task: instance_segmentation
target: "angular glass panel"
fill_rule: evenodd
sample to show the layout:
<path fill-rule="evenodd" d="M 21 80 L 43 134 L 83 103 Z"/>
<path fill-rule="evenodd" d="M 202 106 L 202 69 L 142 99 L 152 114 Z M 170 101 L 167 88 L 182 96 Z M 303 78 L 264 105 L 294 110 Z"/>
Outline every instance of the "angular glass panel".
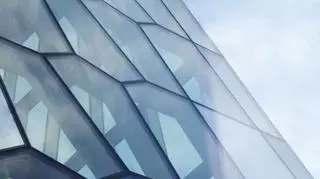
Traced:
<path fill-rule="evenodd" d="M 163 4 L 161 1 L 162 0 L 137 0 L 140 4 L 155 21 L 157 23 L 175 32 L 184 37 L 188 38 L 184 32 L 165 6 Z"/>
<path fill-rule="evenodd" d="M 79 174 L 80 174 L 88 179 L 95 179 L 97 178 L 93 175 L 92 171 L 88 168 L 89 167 L 85 165 L 84 167 L 79 170 Z"/>
<path fill-rule="evenodd" d="M 51 179 L 64 179 L 79 178 L 79 177 L 70 172 L 65 169 L 61 171 L 61 167 L 53 166 L 43 161 L 41 161 L 43 156 L 35 155 L 33 151 L 23 151 L 18 153 L 16 152 L 11 155 L 4 157 L 0 158 L 0 178 L 3 179 L 27 179 L 25 178 L 36 179 L 44 178 Z"/>
<path fill-rule="evenodd" d="M 162 0 L 170 11 L 175 17 L 180 24 L 193 41 L 201 45 L 214 51 L 219 52 L 216 46 L 215 45 L 206 33 L 201 27 L 199 23 L 194 17 L 187 7 L 185 5 L 182 0 Z"/>
<path fill-rule="evenodd" d="M 85 104 L 83 108 L 88 105 L 90 109 L 86 111 L 90 116 L 95 124 L 118 153 L 120 157 L 128 167 L 128 168 L 145 175 L 157 179 L 168 178 L 172 178 L 168 165 L 158 152 L 160 148 L 155 145 L 154 140 L 146 130 L 141 120 L 132 107 L 132 103 L 120 84 L 106 75 L 97 70 L 86 62 L 76 57 L 77 56 L 71 57 L 70 56 L 64 57 L 61 56 L 48 58 L 50 62 L 69 88 L 76 86 L 82 91 L 80 96 L 84 96 L 80 98 L 78 93 L 73 93 L 75 97 L 79 100 L 80 104 Z M 127 145 L 122 142 L 126 141 Z M 87 103 L 89 100 L 89 105 Z"/>
<path fill-rule="evenodd" d="M 241 178 L 241 176 L 223 150 L 207 129 L 201 119 L 197 114 L 195 109 L 191 105 L 191 103 L 172 94 L 159 89 L 151 85 L 145 84 L 138 85 L 128 85 L 126 86 L 131 96 L 137 105 L 148 125 L 156 137 L 171 162 L 181 178 L 209 178 L 214 175 L 216 178 L 227 179 L 227 176 L 236 176 L 233 178 Z"/>
<path fill-rule="evenodd" d="M 5 148 L 9 148 L 14 146 L 23 145 L 23 142 L 19 132 L 10 112 L 5 99 L 2 93 L 1 88 L 0 90 L 0 150 Z"/>
<path fill-rule="evenodd" d="M 87 60 L 94 65 L 109 74 L 122 81 L 131 80 L 137 80 L 141 78 L 136 71 L 121 52 L 120 50 L 111 40 L 104 32 L 97 23 L 88 12 L 84 6 L 77 0 L 46 0 L 48 3 L 60 25 L 67 37 L 76 53 Z"/>
<path fill-rule="evenodd" d="M 149 43 L 140 27 L 134 22 L 122 15 L 107 4 L 100 1 L 95 1 L 83 0 L 87 6 L 120 47 L 146 79 L 154 83 L 177 93 L 183 95 L 179 87 L 175 82 L 173 78 L 167 71 L 165 66 L 155 51 Z"/>
<path fill-rule="evenodd" d="M 158 51 L 168 65 L 170 69 L 175 75 L 182 86 L 189 96 L 194 100 L 240 121 L 248 125 L 253 126 L 252 122 L 217 75 L 212 70 L 190 42 L 170 32 L 165 30 L 159 26 L 148 25 L 144 25 L 143 28 L 152 42 L 155 44 Z M 175 65 L 179 63 L 179 66 Z"/>
<path fill-rule="evenodd" d="M 75 148 L 62 130 L 60 130 L 59 135 L 59 140 L 57 152 L 57 160 L 62 163 L 66 163 L 76 152 L 76 148 Z"/>
<path fill-rule="evenodd" d="M 96 134 L 88 124 L 89 118 L 81 111 L 80 107 L 70 100 L 70 95 L 57 79 L 53 72 L 47 66 L 47 64 L 43 58 L 27 51 L 24 49 L 13 44 L 0 41 L 0 53 L 6 57 L 0 60 L 0 68 L 5 71 L 5 75 L 9 73 L 22 78 L 31 86 L 31 91 L 20 100 L 14 104 L 17 112 L 22 124 L 27 132 L 29 138 L 32 144 L 38 149 L 62 163 L 75 171 L 79 171 L 81 167 L 79 163 L 73 161 L 82 161 L 82 165 L 87 165 L 96 177 L 103 177 L 121 171 L 121 165 L 110 155 L 114 155 L 113 151 L 99 139 Z M 57 141 L 48 141 L 54 139 L 59 139 L 45 136 L 47 131 L 51 131 L 54 137 L 59 131 L 57 128 L 63 131 L 66 137 L 75 148 L 77 156 L 72 157 L 65 161 L 60 161 L 54 153 L 58 153 L 59 147 L 65 147 L 62 145 L 57 148 Z M 19 78 L 11 78 L 14 80 L 8 81 L 6 77 L 4 81 L 11 96 L 11 99 L 14 99 L 13 95 L 15 91 L 19 91 L 22 89 L 16 89 L 9 87 L 17 83 L 14 79 Z M 55 120 L 57 125 L 53 125 L 45 122 L 50 115 L 50 120 Z M 43 138 L 46 140 L 43 142 Z M 49 147 L 53 147 L 51 150 Z"/>
<path fill-rule="evenodd" d="M 66 41 L 61 33 L 55 24 L 55 22 L 49 14 L 42 0 L 26 0 L 22 1 L 18 0 L 0 0 L 0 36 L 4 37 L 10 40 L 25 46 L 36 51 L 43 52 L 66 52 L 71 51 Z M 7 18 L 10 17 L 10 20 Z"/>
<path fill-rule="evenodd" d="M 23 78 L 19 76 L 18 75 L 16 83 L 16 87 L 14 97 L 14 103 L 17 103 L 32 90 L 32 88 L 28 82 Z"/>
<path fill-rule="evenodd" d="M 214 112 L 203 107 L 197 106 L 199 110 L 224 147 L 240 170 L 246 179 L 271 179 L 269 178 L 293 179 L 295 178 L 285 165 L 279 158 L 262 136 L 261 133 L 254 129 L 248 127 L 231 119 Z"/>
<path fill-rule="evenodd" d="M 152 20 L 139 5 L 140 4 L 137 4 L 135 0 L 103 0 L 108 3 L 120 11 L 128 16 L 134 20 L 138 22 L 153 22 Z"/>
<path fill-rule="evenodd" d="M 300 178 L 307 179 L 311 179 L 313 178 L 309 172 L 306 169 L 296 155 L 289 146 L 286 142 L 282 141 L 277 138 L 265 134 L 264 136 L 265 138 L 270 144 L 282 159 L 286 164 L 292 172 L 293 172 L 297 179 Z"/>
<path fill-rule="evenodd" d="M 223 57 L 206 49 L 202 47 L 198 46 L 198 48 L 208 61 L 212 67 L 220 77 L 224 83 L 230 90 L 236 99 L 238 100 L 240 104 L 247 113 L 252 120 L 257 126 L 260 129 L 268 133 L 276 136 L 281 138 L 281 136 L 277 130 L 274 127 L 269 119 L 249 93 L 245 87 L 227 62 Z"/>

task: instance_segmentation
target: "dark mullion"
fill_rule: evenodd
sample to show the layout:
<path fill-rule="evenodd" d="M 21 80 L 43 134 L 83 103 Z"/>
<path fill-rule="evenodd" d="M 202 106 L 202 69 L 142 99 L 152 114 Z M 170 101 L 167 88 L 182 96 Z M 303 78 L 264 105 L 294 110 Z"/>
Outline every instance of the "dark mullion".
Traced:
<path fill-rule="evenodd" d="M 10 40 L 1 36 L 0 37 L 0 44 L 2 40 L 3 41 L 4 41 L 6 45 L 13 46 L 17 46 L 23 50 L 24 50 L 33 54 L 39 54 L 39 52 L 24 46 L 16 42 Z"/>
<path fill-rule="evenodd" d="M 13 103 L 10 98 L 10 96 L 1 77 L 0 78 L 0 87 L 3 95 L 6 101 L 8 108 L 10 111 L 13 119 L 17 127 L 22 139 L 24 143 L 27 147 L 31 147 L 31 145 L 27 135 L 24 129 L 20 119 L 16 111 Z"/>
<path fill-rule="evenodd" d="M 46 56 L 65 56 L 76 55 L 74 53 L 66 52 L 44 52 L 40 53 L 41 55 Z"/>
<path fill-rule="evenodd" d="M 44 62 L 46 63 L 46 67 L 51 70 L 48 70 L 54 74 L 54 76 L 61 86 L 63 91 L 67 93 L 68 99 L 70 100 L 75 104 L 85 117 L 84 116 L 84 121 L 86 122 L 93 133 L 101 143 L 102 145 L 105 149 L 106 153 L 110 155 L 116 163 L 121 170 L 130 171 L 112 147 L 109 142 L 105 139 L 104 135 L 100 132 L 98 128 L 94 123 L 90 116 L 88 114 L 83 108 L 79 101 L 75 98 L 67 85 L 59 75 L 54 69 L 48 60 L 49 59 L 44 58 Z"/>
<path fill-rule="evenodd" d="M 128 177 L 132 176 L 136 177 L 140 177 L 139 179 L 151 179 L 151 178 L 144 176 L 141 175 L 136 173 L 130 172 L 118 172 L 118 173 L 111 175 L 101 178 L 102 179 L 123 179 L 124 177 Z M 135 178 L 137 179 L 139 178 Z"/>
<path fill-rule="evenodd" d="M 42 2 L 43 2 L 46 9 L 49 15 L 54 22 L 52 23 L 55 23 L 57 28 L 59 29 L 61 35 L 63 36 L 64 40 L 67 44 L 72 53 L 75 53 L 75 51 L 72 46 L 63 30 L 55 17 L 55 16 L 47 2 L 47 0 L 42 0 Z"/>
<path fill-rule="evenodd" d="M 134 101 L 131 97 L 129 92 L 124 84 L 121 84 L 122 87 L 124 91 L 130 102 L 133 109 L 136 113 L 137 114 L 142 126 L 146 131 L 146 133 L 150 136 L 151 140 L 151 141 L 155 146 L 156 149 L 160 155 L 163 160 L 164 158 L 165 163 L 170 171 L 169 172 L 171 173 L 172 177 L 179 179 L 180 178 L 177 172 L 174 167 L 170 161 L 168 157 L 162 148 L 151 129 L 149 128 L 148 124 L 139 110 Z"/>
<path fill-rule="evenodd" d="M 78 0 L 79 4 L 83 5 L 82 6 L 87 12 L 93 21 L 96 22 L 99 27 L 110 40 L 111 42 L 116 48 L 120 53 L 127 61 L 138 75 L 144 80 L 145 80 L 145 78 L 141 73 L 131 61 L 129 57 L 123 52 L 121 48 L 114 40 L 103 26 L 99 21 L 92 13 L 88 8 L 82 1 L 83 0 Z M 114 9 L 114 7 L 109 5 L 107 2 L 106 5 L 107 5 Z M 116 10 L 119 12 L 117 9 Z M 121 11 L 120 13 L 122 13 Z"/>
<path fill-rule="evenodd" d="M 0 150 L 0 160 L 4 158 L 9 157 L 13 155 L 14 156 L 16 156 L 16 153 L 19 153 L 27 150 L 28 148 L 24 145 L 20 145 L 18 146 L 17 146 L 6 148 Z"/>
<path fill-rule="evenodd" d="M 145 14 L 155 23 L 157 22 L 152 18 L 152 17 L 144 8 L 137 0 L 134 0 L 136 3 L 140 8 L 141 9 L 142 9 Z"/>

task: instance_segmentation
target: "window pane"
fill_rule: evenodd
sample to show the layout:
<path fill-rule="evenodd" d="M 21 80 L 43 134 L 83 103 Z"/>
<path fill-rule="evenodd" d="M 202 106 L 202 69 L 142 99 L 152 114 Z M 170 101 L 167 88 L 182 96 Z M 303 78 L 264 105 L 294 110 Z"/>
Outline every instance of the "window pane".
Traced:
<path fill-rule="evenodd" d="M 134 20 L 138 22 L 153 22 L 152 20 L 136 2 L 135 0 L 103 0 L 108 3 L 114 7 Z"/>
<path fill-rule="evenodd" d="M 227 62 L 224 58 L 202 47 L 198 46 L 198 47 L 201 52 L 209 62 L 212 67 L 220 77 L 247 113 L 256 125 L 260 129 L 270 134 L 280 137 L 280 135 L 276 129 L 273 126 L 268 118 L 252 97 L 231 68 Z"/>
<path fill-rule="evenodd" d="M 225 157 L 224 159 L 219 155 L 223 156 L 223 150 L 217 145 L 216 141 L 201 121 L 202 119 L 197 115 L 195 110 L 191 105 L 191 103 L 172 94 L 168 93 L 148 84 L 142 84 L 138 85 L 128 85 L 127 88 L 131 96 L 144 117 L 150 128 L 166 153 L 169 159 L 181 178 L 209 178 L 213 175 L 223 179 L 225 178 L 222 172 L 225 168 L 225 162 L 219 160 L 229 160 Z M 234 177 L 238 179 L 242 177 Z"/>
<path fill-rule="evenodd" d="M 157 23 L 175 32 L 184 37 L 188 38 L 168 10 L 163 4 L 160 0 L 137 0 L 138 2 L 156 22 Z"/>
<path fill-rule="evenodd" d="M 166 5 L 167 7 L 175 17 L 193 41 L 214 51 L 218 52 L 218 50 L 214 43 L 211 40 L 206 33 L 201 27 L 200 25 L 185 5 L 182 0 L 162 0 Z"/>
<path fill-rule="evenodd" d="M 59 147 L 62 148 L 65 146 L 56 146 L 58 141 L 48 141 L 53 139 L 54 134 L 59 132 L 56 125 L 52 125 L 53 123 L 46 125 L 50 115 L 50 120 L 54 120 L 59 127 L 64 133 L 66 137 L 74 147 L 77 152 L 77 156 L 64 161 L 59 161 L 58 158 L 53 158 L 77 172 L 82 166 L 78 169 L 77 163 L 72 163 L 75 159 L 82 160 L 90 169 L 96 177 L 103 177 L 122 170 L 119 163 L 113 159 L 111 151 L 112 149 L 103 144 L 101 140 L 97 138 L 96 134 L 89 126 L 87 122 L 89 119 L 85 116 L 77 105 L 73 101 L 69 99 L 69 95 L 50 70 L 50 68 L 47 68 L 43 58 L 34 54 L 30 53 L 19 47 L 0 41 L 0 54 L 6 57 L 0 61 L 0 68 L 5 71 L 5 77 L 7 72 L 24 79 L 30 85 L 31 89 L 28 93 L 15 103 L 15 108 L 33 146 L 43 152 L 50 151 L 49 156 L 54 157 L 55 150 L 59 151 Z M 17 84 L 14 77 L 10 81 L 5 78 L 4 81 L 11 95 L 11 99 L 14 99 L 13 95 L 15 91 L 20 91 L 21 89 L 15 90 L 11 84 Z M 51 135 L 45 135 L 47 130 L 53 132 Z M 48 150 L 48 146 L 53 147 L 51 150 Z M 103 166 L 108 166 L 107 168 Z"/>
<path fill-rule="evenodd" d="M 155 51 L 152 47 L 148 42 L 140 27 L 130 20 L 117 12 L 105 3 L 98 1 L 90 1 L 86 0 L 84 1 L 87 6 L 93 13 L 97 17 L 99 21 L 130 59 L 132 62 L 147 80 L 180 94 L 184 94 L 180 90 L 179 86 L 175 82 L 172 76 L 168 73 L 167 69 Z"/>
<path fill-rule="evenodd" d="M 193 100 L 208 106 L 222 113 L 249 125 L 253 125 L 252 122 L 217 75 L 212 70 L 190 42 L 174 34 L 169 32 L 158 26 L 146 25 L 142 27 L 152 42 L 155 44 L 157 49 L 167 64 L 187 93 Z"/>
<path fill-rule="evenodd" d="M 131 80 L 135 80 L 140 79 L 140 77 L 127 60 L 121 52 L 93 19 L 86 10 L 80 3 L 78 0 L 46 0 L 53 11 L 56 18 L 71 44 L 76 53 L 87 60 L 91 63 L 107 73 L 122 81 Z"/>
<path fill-rule="evenodd" d="M 262 134 L 256 130 L 248 127 L 236 121 L 199 106 L 197 106 L 199 110 L 224 147 L 240 170 L 246 179 L 268 179 L 273 178 L 290 179 L 294 179 L 293 175 L 279 158 L 262 136 Z"/>
<path fill-rule="evenodd" d="M 69 88 L 74 89 L 76 85 L 78 89 L 77 92 L 72 91 L 74 95 L 88 114 L 99 129 L 117 152 L 128 168 L 134 171 L 156 179 L 168 178 L 172 178 L 169 170 L 167 166 L 168 165 L 161 156 L 150 135 L 146 130 L 144 125 L 140 122 L 142 121 L 133 109 L 133 107 L 126 94 L 120 84 L 106 75 L 100 72 L 82 60 L 76 57 L 50 57 L 50 62 Z"/>
<path fill-rule="evenodd" d="M 2 149 L 9 148 L 14 146 L 23 145 L 23 142 L 19 132 L 13 118 L 12 117 L 11 112 L 10 112 L 5 99 L 2 93 L 1 88 L 0 91 L 0 150 Z"/>
<path fill-rule="evenodd" d="M 66 41 L 57 27 L 54 21 L 51 17 L 47 11 L 48 11 L 41 0 L 26 0 L 22 1 L 18 0 L 0 0 L 0 36 L 1 36 L 39 52 L 65 52 L 70 51 Z M 10 20 L 7 18 L 10 17 Z"/>

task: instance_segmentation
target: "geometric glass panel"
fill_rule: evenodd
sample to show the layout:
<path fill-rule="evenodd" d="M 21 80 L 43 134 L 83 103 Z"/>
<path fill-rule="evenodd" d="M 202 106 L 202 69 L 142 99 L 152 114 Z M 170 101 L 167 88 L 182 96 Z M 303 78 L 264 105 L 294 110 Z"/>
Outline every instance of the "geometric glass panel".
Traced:
<path fill-rule="evenodd" d="M 291 171 L 287 167 L 270 146 L 263 137 L 261 133 L 254 129 L 248 127 L 234 120 L 221 115 L 203 107 L 197 106 L 206 121 L 209 125 L 211 129 L 216 135 L 221 142 L 223 147 L 224 147 L 240 170 L 246 179 L 268 179 L 272 178 L 293 179 L 295 178 Z"/>
<path fill-rule="evenodd" d="M 36 51 L 43 52 L 66 52 L 70 51 L 70 49 L 59 28 L 57 28 L 56 24 L 46 8 L 42 0 L 26 0 L 22 1 L 18 0 L 0 0 L 0 36 L 1 36 Z"/>
<path fill-rule="evenodd" d="M 12 116 L 5 99 L 1 89 L 0 90 L 0 150 L 3 149 L 12 147 L 20 145 L 23 145 L 23 142 L 19 132 Z"/>
<path fill-rule="evenodd" d="M 183 92 L 181 92 L 180 88 L 175 82 L 172 76 L 168 73 L 165 65 L 159 57 L 156 52 L 149 43 L 146 37 L 140 27 L 133 21 L 129 19 L 111 7 L 106 3 L 99 1 L 95 1 L 83 0 L 86 5 L 92 12 L 110 35 L 120 47 L 130 60 L 147 80 L 170 90 L 176 93 L 183 95 Z"/>
<path fill-rule="evenodd" d="M 138 22 L 153 22 L 152 20 L 144 11 L 135 0 L 103 0 L 108 3 L 120 11 L 128 16 L 134 20 Z"/>
<path fill-rule="evenodd" d="M 76 0 L 47 0 L 49 5 L 58 21 L 67 38 L 70 42 L 75 52 L 79 55 L 84 58 L 97 67 L 121 81 L 132 80 L 137 80 L 141 78 L 136 71 L 119 49 L 105 33 L 96 22 L 81 3 L 80 1 Z"/>
<path fill-rule="evenodd" d="M 156 47 L 160 54 L 168 65 L 170 69 L 175 75 L 180 83 L 191 99 L 210 107 L 224 114 L 242 122 L 248 125 L 253 126 L 252 122 L 217 75 L 212 70 L 205 62 L 204 60 L 196 50 L 194 46 L 188 41 L 156 25 L 143 25 L 143 29 L 154 44 L 156 44 Z M 179 63 L 179 66 L 175 65 Z M 173 61 L 178 61 L 174 63 Z"/>
<path fill-rule="evenodd" d="M 97 136 L 97 132 L 91 127 L 87 123 L 90 119 L 84 115 L 78 106 L 71 99 L 69 94 L 49 67 L 44 58 L 28 51 L 23 48 L 7 42 L 1 41 L 0 53 L 7 57 L 0 60 L 0 68 L 4 70 L 4 81 L 12 101 L 14 98 L 12 94 L 22 89 L 13 89 L 15 83 L 18 78 L 6 78 L 7 73 L 14 77 L 18 76 L 26 81 L 31 86 L 30 90 L 21 100 L 14 104 L 16 111 L 32 145 L 40 151 L 57 160 L 59 148 L 65 146 L 58 146 L 59 142 L 59 133 L 61 129 L 67 138 L 77 151 L 77 157 L 71 157 L 65 162 L 58 161 L 77 172 L 81 169 L 83 165 L 87 165 L 97 178 L 102 177 L 121 171 L 123 167 L 121 163 L 115 159 L 115 153 L 112 153 L 112 148 L 105 144 L 108 143 Z M 81 160 L 83 164 L 79 166 L 77 160 Z M 15 85 L 22 87 L 25 85 Z"/>
<path fill-rule="evenodd" d="M 208 61 L 211 66 L 230 90 L 234 96 L 250 117 L 257 126 L 260 129 L 266 132 L 275 136 L 280 137 L 280 135 L 276 129 L 273 126 L 271 122 L 255 101 L 247 90 L 237 76 L 225 59 L 221 56 L 209 50 L 199 46 L 197 46 L 198 48 Z"/>
<path fill-rule="evenodd" d="M 132 107 L 132 103 L 122 87 L 119 83 L 104 73 L 102 73 L 95 68 L 76 56 L 53 56 L 48 59 L 55 70 L 71 90 L 74 96 L 85 110 L 101 133 L 102 133 L 123 161 L 131 171 L 154 178 L 172 178 L 171 172 L 163 157 L 159 152 L 160 147 L 155 145 L 148 131 L 140 118 Z M 73 154 L 75 157 L 77 154 Z"/>

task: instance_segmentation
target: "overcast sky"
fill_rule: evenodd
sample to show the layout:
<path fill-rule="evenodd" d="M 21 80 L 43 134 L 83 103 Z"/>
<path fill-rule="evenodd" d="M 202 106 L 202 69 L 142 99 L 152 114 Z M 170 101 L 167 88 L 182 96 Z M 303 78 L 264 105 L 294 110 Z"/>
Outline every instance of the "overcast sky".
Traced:
<path fill-rule="evenodd" d="M 288 142 L 315 178 L 320 179 L 320 0 L 196 0 L 184 0 L 210 36 L 253 95 Z"/>

